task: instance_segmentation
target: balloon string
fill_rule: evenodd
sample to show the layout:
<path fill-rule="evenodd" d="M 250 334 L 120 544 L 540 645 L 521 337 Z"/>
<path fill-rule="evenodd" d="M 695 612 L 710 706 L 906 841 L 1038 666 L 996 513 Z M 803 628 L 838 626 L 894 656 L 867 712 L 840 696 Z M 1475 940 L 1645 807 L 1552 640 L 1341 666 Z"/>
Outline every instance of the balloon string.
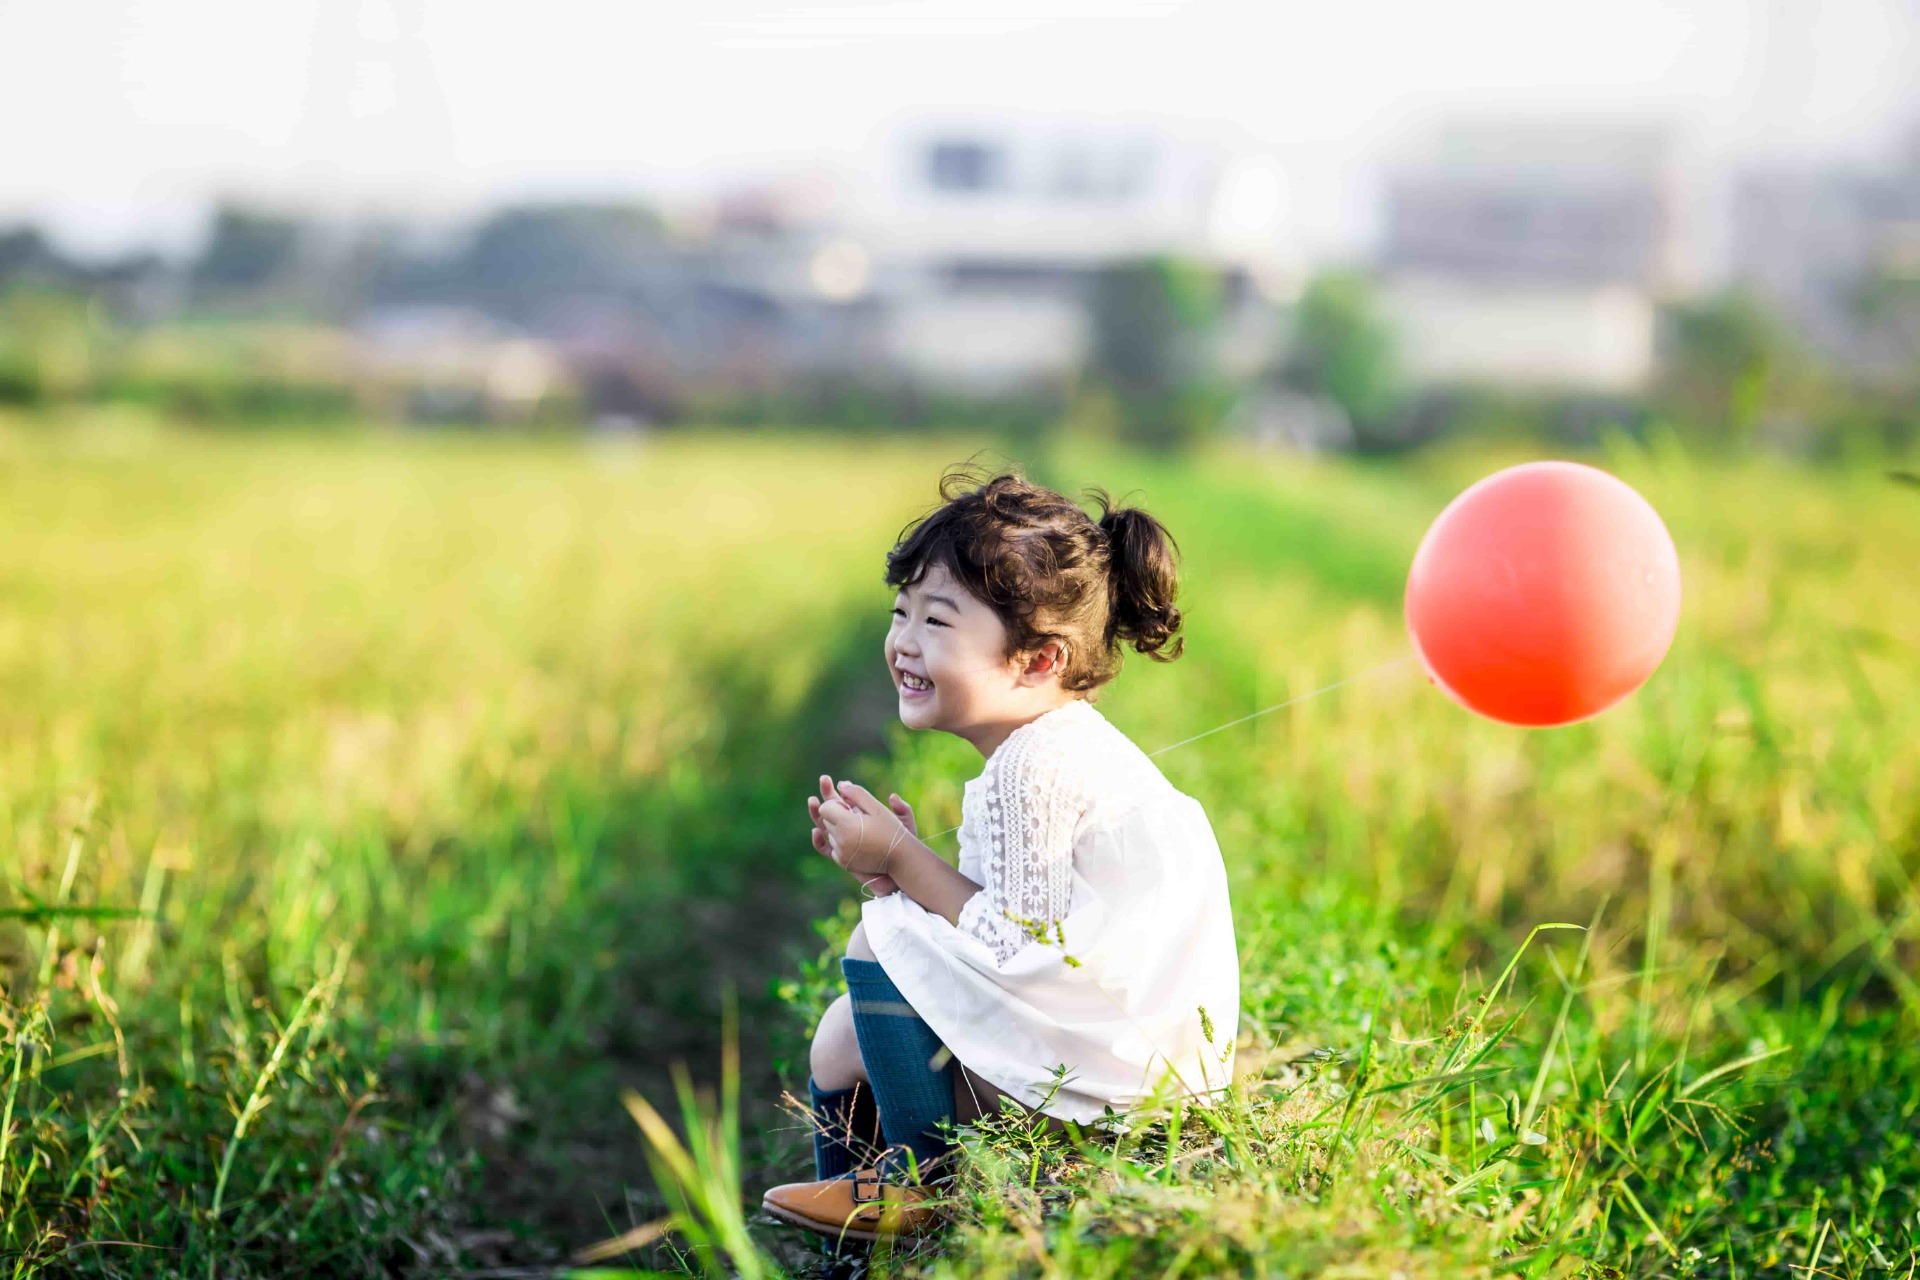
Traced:
<path fill-rule="evenodd" d="M 1379 664 L 1374 667 L 1321 688 L 1295 697 L 1214 728 L 1184 740 L 1159 749 L 1148 755 L 1155 756 L 1263 715 L 1313 699 L 1348 685 L 1369 679 L 1382 673 L 1414 661 L 1414 656 L 1409 654 Z"/>
<path fill-rule="evenodd" d="M 1147 754 L 1151 758 L 1267 714 L 1317 698 L 1351 684 L 1368 680 L 1415 661 L 1414 655 L 1408 654 L 1381 663 L 1369 669 L 1347 677 L 1315 690 L 1288 699 L 1156 750 Z M 959 830 L 958 826 L 936 834 L 928 839 L 938 839 Z"/>

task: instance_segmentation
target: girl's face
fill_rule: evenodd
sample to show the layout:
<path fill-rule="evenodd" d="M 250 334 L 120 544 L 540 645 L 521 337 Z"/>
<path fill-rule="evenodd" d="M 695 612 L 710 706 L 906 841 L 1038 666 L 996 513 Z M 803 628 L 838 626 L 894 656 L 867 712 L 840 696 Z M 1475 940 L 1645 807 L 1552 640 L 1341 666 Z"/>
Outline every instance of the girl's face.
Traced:
<path fill-rule="evenodd" d="M 916 583 L 898 590 L 884 652 L 897 694 L 900 720 L 912 729 L 941 729 L 975 741 L 1000 721 L 1017 717 L 1030 699 L 1032 680 L 1022 678 L 1020 663 L 1005 656 L 1007 630 L 995 612 L 960 586 L 943 564 L 933 564 Z"/>

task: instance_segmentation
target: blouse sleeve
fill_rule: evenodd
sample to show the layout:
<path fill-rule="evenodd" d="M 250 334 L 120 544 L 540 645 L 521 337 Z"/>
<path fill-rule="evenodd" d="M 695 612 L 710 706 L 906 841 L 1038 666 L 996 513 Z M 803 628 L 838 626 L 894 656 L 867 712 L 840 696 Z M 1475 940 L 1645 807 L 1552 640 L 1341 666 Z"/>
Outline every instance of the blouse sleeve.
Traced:
<path fill-rule="evenodd" d="M 1002 965 L 1035 939 L 1039 930 L 1066 916 L 1070 904 L 1073 843 L 1078 821 L 1086 807 L 1083 791 L 1066 765 L 1063 744 L 1052 735 L 1025 734 L 1010 738 L 996 755 L 985 782 L 987 848 L 982 851 L 983 888 L 963 905 L 955 925 L 987 945 Z"/>

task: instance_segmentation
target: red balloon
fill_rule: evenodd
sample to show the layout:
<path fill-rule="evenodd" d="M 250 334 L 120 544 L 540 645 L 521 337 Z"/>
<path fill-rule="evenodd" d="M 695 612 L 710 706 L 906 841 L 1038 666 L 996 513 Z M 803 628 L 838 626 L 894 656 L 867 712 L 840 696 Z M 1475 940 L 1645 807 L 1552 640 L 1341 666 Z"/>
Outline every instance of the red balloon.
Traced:
<path fill-rule="evenodd" d="M 1477 482 L 1448 504 L 1425 535 L 1409 570 L 1404 612 L 1414 649 L 1436 685 L 1464 707 L 1500 722 L 1525 726 L 1563 725 L 1600 714 L 1640 687 L 1662 661 L 1676 632 L 1681 594 L 1678 557 L 1672 538 L 1654 508 L 1626 482 L 1595 468 L 1566 461 L 1542 461 L 1510 467 Z"/>

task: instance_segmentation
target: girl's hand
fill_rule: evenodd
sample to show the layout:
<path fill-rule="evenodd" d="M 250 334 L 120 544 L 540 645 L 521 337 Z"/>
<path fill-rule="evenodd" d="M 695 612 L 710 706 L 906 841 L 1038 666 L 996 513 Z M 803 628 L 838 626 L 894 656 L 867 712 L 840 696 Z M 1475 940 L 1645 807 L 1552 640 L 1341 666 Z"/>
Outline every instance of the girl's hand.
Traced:
<path fill-rule="evenodd" d="M 820 797 L 809 796 L 807 806 L 812 823 L 811 842 L 816 851 L 829 859 L 833 857 L 830 835 L 821 817 L 822 802 L 835 798 L 835 788 L 829 776 L 820 775 Z M 884 896 L 896 892 L 898 887 L 889 875 L 875 874 L 862 877 L 862 887 L 875 897 Z M 895 796 L 894 812 L 901 816 L 909 831 L 917 833 L 911 809 L 904 801 Z"/>
<path fill-rule="evenodd" d="M 844 869 L 866 875 L 883 874 L 888 870 L 896 849 L 910 833 L 901 817 L 857 784 L 842 781 L 833 797 L 821 802 L 817 819 L 826 829 L 829 856 Z"/>

